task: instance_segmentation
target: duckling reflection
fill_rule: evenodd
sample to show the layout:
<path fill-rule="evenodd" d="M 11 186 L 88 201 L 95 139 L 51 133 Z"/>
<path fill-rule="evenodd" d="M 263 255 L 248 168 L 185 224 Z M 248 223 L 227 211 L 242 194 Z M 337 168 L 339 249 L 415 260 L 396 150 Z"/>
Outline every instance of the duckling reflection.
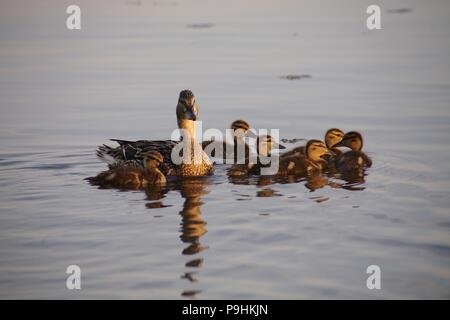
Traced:
<path fill-rule="evenodd" d="M 166 197 L 164 196 L 168 193 L 169 189 L 167 186 L 155 185 L 153 185 L 148 187 L 144 190 L 148 200 L 151 201 L 146 204 L 147 209 L 156 209 L 160 208 L 171 207 L 171 205 L 165 205 L 161 200 Z"/>
<path fill-rule="evenodd" d="M 269 197 L 282 196 L 282 194 L 278 193 L 277 190 L 270 188 L 264 188 L 258 191 L 257 190 L 256 196 L 259 197 Z"/>
<path fill-rule="evenodd" d="M 329 181 L 328 177 L 326 177 L 318 173 L 307 176 L 296 175 L 276 176 L 256 176 L 247 175 L 237 176 L 228 173 L 228 181 L 233 184 L 242 185 L 254 185 L 260 187 L 265 187 L 256 191 L 256 197 L 265 197 L 282 196 L 284 195 L 277 190 L 267 187 L 274 184 L 285 184 L 304 183 L 306 188 L 312 191 L 328 186 L 333 187 L 333 184 L 338 185 L 337 183 Z M 343 188 L 345 187 L 339 184 L 339 188 Z"/>
<path fill-rule="evenodd" d="M 344 171 L 340 173 L 333 173 L 332 177 L 345 181 L 345 183 L 340 183 L 334 182 L 329 185 L 335 188 L 341 188 L 352 191 L 360 191 L 366 189 L 363 185 L 365 182 L 365 176 L 367 175 L 364 168 L 355 168 L 350 170 Z"/>
<path fill-rule="evenodd" d="M 321 175 L 312 175 L 306 179 L 305 187 L 309 189 L 310 191 L 314 191 L 322 188 L 329 184 L 329 179 Z"/>
<path fill-rule="evenodd" d="M 205 227 L 207 223 L 203 220 L 200 208 L 203 203 L 201 200 L 201 196 L 209 193 L 206 189 L 208 182 L 208 178 L 188 178 L 177 182 L 175 189 L 179 190 L 181 195 L 185 200 L 183 205 L 183 209 L 179 213 L 181 217 L 180 230 L 180 238 L 183 243 L 187 243 L 189 245 L 182 250 L 182 255 L 192 256 L 194 258 L 185 263 L 185 267 L 192 268 L 200 268 L 204 262 L 202 257 L 198 257 L 197 255 L 208 248 L 200 243 L 200 238 L 208 231 Z M 181 276 L 182 279 L 186 279 L 191 282 L 196 282 L 199 280 L 195 277 L 196 272 L 188 271 Z M 196 294 L 200 292 L 195 290 Z M 186 292 L 185 290 L 182 295 Z"/>

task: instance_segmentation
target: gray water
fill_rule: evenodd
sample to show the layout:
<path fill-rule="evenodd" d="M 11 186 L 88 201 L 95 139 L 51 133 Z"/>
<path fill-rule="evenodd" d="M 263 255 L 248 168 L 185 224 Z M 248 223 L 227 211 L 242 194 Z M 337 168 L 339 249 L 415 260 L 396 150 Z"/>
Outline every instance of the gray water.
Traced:
<path fill-rule="evenodd" d="M 77 1 L 82 10 L 82 31 L 69 31 L 65 27 L 67 1 L 0 1 L 0 298 L 76 298 L 247 299 L 450 298 L 450 40 L 449 1 L 377 1 L 382 9 L 382 30 L 368 31 L 365 26 L 366 8 L 372 1 L 242 1 L 130 1 Z M 255 128 L 279 128 L 281 138 L 322 138 L 326 129 L 332 127 L 363 132 L 366 151 L 375 162 L 357 188 L 342 188 L 345 182 L 337 180 L 314 189 L 306 180 L 277 183 L 255 178 L 237 184 L 227 178 L 225 165 L 217 165 L 215 176 L 193 181 L 177 182 L 164 192 L 99 189 L 82 180 L 107 168 L 95 158 L 95 147 L 111 138 L 134 139 L 168 139 L 176 126 L 175 113 L 178 92 L 189 87 L 197 96 L 203 128 L 227 128 L 233 119 L 244 118 Z M 76 264 L 81 267 L 81 290 L 66 290 L 67 266 Z M 366 267 L 377 264 L 381 269 L 381 290 L 366 289 Z"/>

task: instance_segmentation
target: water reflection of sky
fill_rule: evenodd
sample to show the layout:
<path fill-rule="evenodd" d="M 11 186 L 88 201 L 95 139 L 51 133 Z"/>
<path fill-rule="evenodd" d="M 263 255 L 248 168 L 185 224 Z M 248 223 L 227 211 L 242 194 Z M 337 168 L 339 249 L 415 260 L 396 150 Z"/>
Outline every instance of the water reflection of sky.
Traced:
<path fill-rule="evenodd" d="M 364 12 L 370 1 L 257 1 L 168 1 L 142 1 L 141 5 L 124 1 L 78 1 L 82 9 L 82 31 L 73 33 L 65 29 L 65 2 L 56 1 L 0 1 L 0 236 L 0 296 L 4 298 L 175 298 L 186 297 L 209 298 L 447 298 L 449 290 L 449 253 L 450 123 L 450 43 L 447 1 L 382 1 L 382 31 L 368 32 L 364 27 Z M 106 168 L 94 156 L 95 146 L 112 138 L 135 139 L 167 139 L 176 125 L 174 112 L 178 91 L 188 87 L 196 93 L 204 128 L 225 129 L 235 118 L 245 118 L 254 128 L 279 128 L 283 138 L 321 138 L 328 127 L 362 131 L 366 150 L 375 162 L 360 185 L 326 175 L 315 180 L 296 178 L 292 181 L 253 177 L 233 182 L 222 165 L 205 184 L 175 185 L 167 191 L 125 192 L 93 188 L 82 180 Z M 75 263 L 82 265 L 86 290 L 73 294 L 63 289 L 66 266 Z M 375 262 L 383 268 L 383 292 L 373 293 L 365 289 L 365 267 Z"/>

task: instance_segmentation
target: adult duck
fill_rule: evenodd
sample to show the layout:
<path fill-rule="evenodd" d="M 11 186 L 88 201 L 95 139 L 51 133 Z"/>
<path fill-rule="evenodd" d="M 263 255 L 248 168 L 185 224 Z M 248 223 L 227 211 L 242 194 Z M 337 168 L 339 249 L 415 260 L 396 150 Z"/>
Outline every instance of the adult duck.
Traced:
<path fill-rule="evenodd" d="M 196 122 L 198 118 L 199 108 L 194 95 L 191 90 L 184 90 L 180 92 L 178 102 L 176 108 L 177 123 L 182 135 L 181 141 L 165 140 L 147 140 L 129 141 L 125 140 L 111 139 L 120 145 L 114 148 L 107 145 L 98 146 L 97 155 L 102 161 L 107 162 L 110 166 L 114 166 L 116 162 L 127 161 L 133 162 L 135 166 L 143 168 L 143 155 L 149 151 L 157 151 L 162 155 L 163 161 L 161 168 L 162 173 L 167 176 L 199 176 L 211 174 L 214 172 L 213 164 L 196 139 Z"/>

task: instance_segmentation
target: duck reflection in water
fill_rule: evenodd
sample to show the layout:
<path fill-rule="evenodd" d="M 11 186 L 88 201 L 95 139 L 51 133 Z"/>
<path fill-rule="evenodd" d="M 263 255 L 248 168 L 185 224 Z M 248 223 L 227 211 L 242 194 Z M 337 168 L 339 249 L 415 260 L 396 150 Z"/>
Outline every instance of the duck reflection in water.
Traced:
<path fill-rule="evenodd" d="M 328 186 L 337 189 L 344 189 L 352 191 L 357 191 L 364 190 L 365 177 L 367 174 L 365 168 L 357 168 L 340 172 L 335 171 L 337 170 L 325 170 L 322 172 L 315 172 L 311 174 L 304 174 L 280 176 L 248 175 L 250 174 L 240 175 L 235 175 L 233 171 L 234 170 L 233 165 L 227 172 L 228 180 L 230 183 L 238 185 L 253 185 L 261 187 L 277 184 L 283 184 L 304 183 L 304 186 L 311 191 L 314 191 Z M 280 196 L 281 194 L 275 190 L 265 188 L 257 191 L 256 196 L 261 197 Z"/>
<path fill-rule="evenodd" d="M 329 186 L 333 188 L 340 188 L 352 191 L 361 191 L 365 189 L 365 177 L 367 174 L 365 168 L 357 168 L 341 172 L 332 171 L 326 172 L 327 176 L 333 179 L 333 181 L 330 181 Z M 334 179 L 338 179 L 345 182 L 336 182 Z"/>
<path fill-rule="evenodd" d="M 179 191 L 184 201 L 182 209 L 179 213 L 181 217 L 180 230 L 180 240 L 188 245 L 182 250 L 181 255 L 190 257 L 184 267 L 191 269 L 180 276 L 192 283 L 198 283 L 197 272 L 190 270 L 201 268 L 204 262 L 203 258 L 197 255 L 209 248 L 201 244 L 200 239 L 208 231 L 205 227 L 207 223 L 203 220 L 200 207 L 203 203 L 201 199 L 202 196 L 210 192 L 205 189 L 209 185 L 210 177 L 184 177 L 169 181 L 165 188 L 159 188 L 156 186 L 146 189 L 147 199 L 153 201 L 146 205 L 148 209 L 167 207 L 167 205 L 163 205 L 160 201 L 168 191 Z M 187 297 L 195 297 L 202 290 L 184 290 L 181 295 Z"/>
<path fill-rule="evenodd" d="M 182 254 L 189 256 L 190 260 L 186 262 L 185 267 L 190 268 L 200 268 L 203 263 L 203 258 L 198 256 L 198 254 L 209 248 L 207 246 L 203 246 L 200 242 L 201 237 L 207 232 L 206 225 L 206 221 L 202 219 L 202 214 L 200 208 L 203 203 L 201 200 L 201 196 L 207 194 L 206 187 L 208 184 L 208 178 L 194 178 L 184 179 L 180 181 L 178 186 L 180 191 L 181 196 L 185 199 L 182 210 L 179 213 L 181 217 L 180 230 L 180 238 L 182 242 L 189 245 L 183 249 Z M 187 271 L 181 277 L 182 279 L 186 279 L 190 282 L 197 282 L 198 280 L 195 276 L 197 272 Z M 193 297 L 202 291 L 196 290 L 190 290 L 188 291 L 183 291 L 181 295 L 186 296 Z"/>
<path fill-rule="evenodd" d="M 205 227 L 207 223 L 202 217 L 202 213 L 200 208 L 203 204 L 201 197 L 210 192 L 205 189 L 209 184 L 210 178 L 206 177 L 197 177 L 193 178 L 184 178 L 176 181 L 173 189 L 179 190 L 181 195 L 184 199 L 183 208 L 179 213 L 181 217 L 180 230 L 180 240 L 188 245 L 182 251 L 182 255 L 190 257 L 184 267 L 191 269 L 191 268 L 198 269 L 203 265 L 204 259 L 198 255 L 209 248 L 201 244 L 200 239 L 208 231 Z M 188 270 L 180 277 L 187 280 L 192 283 L 199 282 L 196 276 L 197 272 Z M 198 290 L 186 290 L 181 293 L 182 296 L 194 297 L 202 291 Z"/>

